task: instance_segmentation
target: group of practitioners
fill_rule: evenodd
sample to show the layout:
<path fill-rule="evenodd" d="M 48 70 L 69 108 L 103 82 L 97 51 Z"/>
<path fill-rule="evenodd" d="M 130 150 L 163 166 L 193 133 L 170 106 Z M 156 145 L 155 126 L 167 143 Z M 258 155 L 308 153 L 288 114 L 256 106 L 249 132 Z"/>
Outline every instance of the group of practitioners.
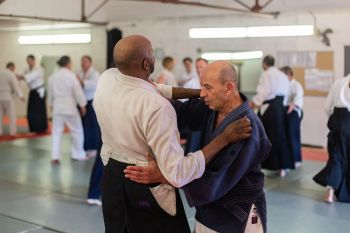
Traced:
<path fill-rule="evenodd" d="M 6 68 L 7 69 L 0 71 L 0 136 L 3 135 L 3 117 L 8 115 L 9 121 L 9 136 L 15 137 L 17 133 L 16 116 L 16 110 L 15 99 L 18 98 L 23 102 L 25 102 L 25 98 L 21 89 L 19 81 L 25 81 L 29 88 L 29 92 L 27 110 L 27 117 L 29 129 L 30 132 L 37 134 L 45 133 L 48 129 L 45 96 L 44 74 L 42 68 L 36 64 L 35 56 L 29 54 L 26 59 L 28 66 L 28 68 L 20 75 L 16 73 L 15 64 L 12 62 L 7 63 Z"/>
<path fill-rule="evenodd" d="M 211 63 L 201 58 L 196 59 L 194 68 L 190 57 L 183 58 L 185 73 L 177 79 L 173 71 L 176 61 L 170 57 L 163 58 L 163 71 L 150 81 L 155 65 L 152 45 L 148 39 L 139 35 L 132 35 L 119 40 L 114 49 L 115 68 L 108 69 L 100 75 L 93 67 L 91 57 L 86 55 L 81 58 L 81 69 L 76 74 L 72 70 L 72 62 L 70 56 L 62 56 L 57 63 L 59 67 L 48 79 L 47 102 L 52 112 L 52 164 L 59 164 L 61 156 L 60 143 L 66 125 L 72 137 L 71 156 L 73 160 L 83 160 L 97 154 L 90 181 L 88 204 L 102 205 L 106 233 L 168 232 L 174 233 L 190 231 L 178 189 L 182 189 L 190 207 L 196 207 L 195 233 L 251 233 L 266 233 L 266 204 L 264 190 L 264 174 L 261 169 L 276 170 L 282 178 L 289 170 L 300 166 L 302 162 L 300 132 L 300 125 L 303 114 L 303 89 L 300 83 L 294 79 L 293 70 L 288 66 L 277 69 L 272 55 L 265 56 L 262 63 L 263 71 L 257 87 L 257 94 L 250 100 L 238 90 L 238 75 L 233 65 L 225 61 L 216 61 Z M 327 187 L 326 201 L 332 203 L 335 195 L 339 201 L 350 201 L 350 76 L 335 82 L 327 99 L 326 108 L 329 118 L 328 152 L 330 157 L 325 168 L 313 178 L 316 182 Z M 35 65 L 35 57 L 30 54 L 27 58 L 29 69 L 22 75 L 15 75 L 14 63 L 9 63 L 6 70 L 0 72 L 0 118 L 5 114 L 13 116 L 13 95 L 24 100 L 23 94 L 18 85 L 18 80 L 26 80 L 30 89 L 28 108 L 28 118 L 30 130 L 39 133 L 47 131 L 44 79 L 42 69 Z M 181 144 L 179 130 L 188 132 L 185 150 Z M 15 134 L 15 128 L 10 125 L 10 132 Z"/>
<path fill-rule="evenodd" d="M 72 139 L 70 152 L 72 160 L 85 160 L 97 155 L 102 143 L 99 127 L 94 110 L 92 106 L 92 102 L 98 82 L 100 73 L 92 66 L 92 58 L 87 55 L 82 56 L 81 61 L 81 69 L 75 73 L 72 70 L 72 62 L 70 56 L 62 56 L 57 62 L 58 68 L 48 79 L 47 89 L 45 86 L 43 69 L 37 64 L 34 55 L 28 55 L 27 58 L 28 67 L 23 74 L 16 74 L 15 69 L 15 65 L 12 61 L 7 64 L 6 69 L 0 72 L 0 117 L 1 123 L 5 114 L 9 117 L 9 134 L 15 137 L 17 132 L 16 127 L 15 98 L 20 98 L 24 103 L 25 99 L 18 81 L 25 81 L 28 85 L 29 91 L 27 117 L 28 121 L 29 131 L 35 133 L 39 134 L 47 132 L 48 128 L 47 111 L 47 105 L 49 106 L 52 117 L 52 148 L 51 161 L 53 165 L 59 165 L 61 157 L 61 140 L 66 126 L 68 128 Z M 97 173 L 92 173 L 88 195 L 88 204 L 94 204 L 101 205 L 100 197 L 101 193 L 99 186 L 102 174 L 102 162 L 98 155 L 95 162 L 96 170 L 101 172 Z M 0 134 L 2 134 L 2 123 L 0 129 Z"/>

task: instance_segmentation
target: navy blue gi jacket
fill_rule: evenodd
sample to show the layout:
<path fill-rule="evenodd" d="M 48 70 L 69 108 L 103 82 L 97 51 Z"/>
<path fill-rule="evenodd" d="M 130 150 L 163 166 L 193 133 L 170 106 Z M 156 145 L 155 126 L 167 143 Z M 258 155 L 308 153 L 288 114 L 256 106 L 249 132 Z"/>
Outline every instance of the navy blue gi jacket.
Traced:
<path fill-rule="evenodd" d="M 261 163 L 268 156 L 271 146 L 260 119 L 250 107 L 246 96 L 241 93 L 241 98 L 245 102 L 235 109 L 215 128 L 216 124 L 217 112 L 210 110 L 201 99 L 191 99 L 183 103 L 174 101 L 173 105 L 177 113 L 179 128 L 187 127 L 193 130 L 201 130 L 202 134 L 202 146 L 206 145 L 219 134 L 232 122 L 244 116 L 250 119 L 252 130 L 250 138 L 228 146 L 221 151 L 207 166 L 203 176 L 182 187 L 185 193 L 188 202 L 191 207 L 196 206 L 196 220 L 213 230 L 223 233 L 243 233 L 247 223 L 248 217 L 252 205 L 254 203 L 266 233 L 266 203 L 263 189 L 264 185 L 264 175 L 261 171 Z"/>

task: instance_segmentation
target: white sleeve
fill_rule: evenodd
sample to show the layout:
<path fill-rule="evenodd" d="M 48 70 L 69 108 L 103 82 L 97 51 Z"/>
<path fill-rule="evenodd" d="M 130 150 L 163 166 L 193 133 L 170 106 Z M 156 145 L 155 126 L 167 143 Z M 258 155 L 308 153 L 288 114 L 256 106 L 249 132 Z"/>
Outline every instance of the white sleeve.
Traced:
<path fill-rule="evenodd" d="M 73 83 L 74 87 L 73 89 L 74 95 L 74 96 L 79 106 L 82 107 L 86 106 L 87 103 L 86 98 L 84 94 L 83 90 L 80 84 L 76 78 L 74 76 L 73 80 L 74 84 Z"/>
<path fill-rule="evenodd" d="M 269 94 L 271 88 L 269 82 L 268 76 L 264 73 L 263 73 L 259 81 L 259 83 L 257 87 L 257 93 L 252 99 L 255 105 L 260 106 L 262 105 L 265 100 L 267 100 L 267 98 Z"/>
<path fill-rule="evenodd" d="M 30 72 L 24 75 L 24 77 L 27 83 L 30 84 L 40 77 L 42 74 L 42 72 L 40 70 L 36 69 L 34 70 L 33 70 Z"/>
<path fill-rule="evenodd" d="M 342 87 L 340 93 L 340 99 L 342 103 L 348 110 L 349 112 L 350 110 L 350 79 L 346 81 Z"/>
<path fill-rule="evenodd" d="M 171 99 L 172 97 L 172 89 L 173 87 L 169 85 L 163 84 L 155 84 L 157 88 L 163 97 L 168 98 L 166 99 Z"/>
<path fill-rule="evenodd" d="M 96 89 L 98 82 L 99 74 L 98 72 L 94 72 L 90 75 L 89 79 L 84 79 L 83 81 L 84 85 L 84 89 L 87 91 L 94 90 Z"/>
<path fill-rule="evenodd" d="M 23 98 L 24 96 L 22 91 L 19 85 L 19 83 L 15 75 L 11 75 L 11 85 L 13 89 L 13 91 L 19 98 Z"/>
<path fill-rule="evenodd" d="M 295 92 L 296 90 L 295 96 L 293 102 L 295 105 L 302 109 L 303 105 L 303 99 L 304 91 L 300 83 L 297 82 L 296 84 L 296 88 Z"/>
<path fill-rule="evenodd" d="M 336 83 L 334 83 L 330 91 L 329 92 L 327 97 L 325 106 L 325 110 L 328 116 L 329 116 L 333 113 L 334 105 L 334 93 L 336 89 Z"/>
<path fill-rule="evenodd" d="M 148 122 L 148 126 L 146 132 L 146 139 L 156 158 L 160 170 L 166 179 L 175 187 L 181 187 L 202 176 L 205 169 L 205 160 L 202 151 L 198 151 L 184 156 L 184 152 L 180 144 L 180 139 L 176 121 L 176 115 L 175 111 L 170 104 L 161 107 L 153 112 Z"/>

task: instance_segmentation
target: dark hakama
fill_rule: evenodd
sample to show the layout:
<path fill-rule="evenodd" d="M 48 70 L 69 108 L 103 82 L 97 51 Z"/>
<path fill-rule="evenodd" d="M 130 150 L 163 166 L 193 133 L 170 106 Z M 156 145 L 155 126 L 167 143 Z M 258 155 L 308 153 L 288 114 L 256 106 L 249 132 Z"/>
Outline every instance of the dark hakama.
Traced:
<path fill-rule="evenodd" d="M 42 99 L 36 89 L 30 91 L 29 95 L 27 113 L 28 122 L 29 126 L 29 130 L 30 132 L 41 133 L 46 132 L 48 128 L 47 117 L 45 97 L 45 95 Z"/>
<path fill-rule="evenodd" d="M 87 102 L 86 109 L 86 114 L 82 119 L 83 126 L 84 132 L 84 149 L 85 151 L 92 150 L 97 150 L 99 147 L 99 143 L 101 139 L 101 134 L 99 126 L 94 109 L 92 104 L 93 100 L 91 100 Z"/>
<path fill-rule="evenodd" d="M 335 190 L 335 194 L 338 200 L 344 202 L 350 202 L 350 112 L 345 108 L 335 108 L 333 113 L 330 117 L 328 123 L 328 127 L 330 131 L 328 135 L 328 148 L 329 158 L 325 167 L 313 178 L 315 182 L 323 186 L 331 186 Z"/>
<path fill-rule="evenodd" d="M 177 212 L 176 216 L 172 216 L 165 212 L 158 204 L 147 185 L 139 184 L 132 181 L 124 177 L 124 169 L 129 165 L 112 159 L 110 159 L 104 170 L 102 185 L 102 194 L 103 212 L 105 224 L 108 228 L 104 229 L 106 233 L 184 233 L 190 233 L 190 230 L 178 190 L 176 190 L 176 207 Z"/>
<path fill-rule="evenodd" d="M 264 104 L 269 104 L 264 114 L 258 113 L 258 117 L 259 116 L 264 126 L 267 136 L 270 141 L 272 145 L 271 149 L 270 154 L 266 160 L 262 163 L 262 167 L 269 170 L 293 169 L 295 168 L 294 159 L 292 152 L 291 146 L 287 136 L 287 118 L 285 109 L 283 105 L 283 96 L 278 96 L 273 99 L 268 101 L 265 101 Z"/>
<path fill-rule="evenodd" d="M 101 190 L 101 184 L 103 172 L 104 167 L 102 159 L 100 155 L 102 145 L 102 141 L 101 138 L 99 144 L 98 148 L 97 153 L 90 177 L 90 181 L 88 191 L 87 198 L 90 199 L 100 199 L 102 191 Z"/>
<path fill-rule="evenodd" d="M 292 152 L 294 156 L 295 162 L 302 162 L 301 149 L 301 135 L 300 131 L 301 119 L 297 111 L 293 110 L 291 113 L 287 114 L 287 126 L 288 138 L 291 145 Z M 287 106 L 286 111 L 289 110 Z"/>
<path fill-rule="evenodd" d="M 223 233 L 242 233 L 246 226 L 250 210 L 253 204 L 255 205 L 265 232 L 266 232 L 266 206 L 265 197 L 263 189 L 264 183 L 264 175 L 261 171 L 261 162 L 267 157 L 271 145 L 268 140 L 261 122 L 254 112 L 250 108 L 246 97 L 242 95 L 242 99 L 246 102 L 234 110 L 216 127 L 216 119 L 217 113 L 210 110 L 201 100 L 193 99 L 188 102 L 173 104 L 178 115 L 179 125 L 183 126 L 187 125 L 194 130 L 197 128 L 202 128 L 202 133 L 204 145 L 206 145 L 227 127 L 230 123 L 246 115 L 250 120 L 252 128 L 252 133 L 249 139 L 233 144 L 220 151 L 213 161 L 208 164 L 202 177 L 191 182 L 183 187 L 188 203 L 191 207 L 196 206 L 196 220 L 211 229 Z"/>

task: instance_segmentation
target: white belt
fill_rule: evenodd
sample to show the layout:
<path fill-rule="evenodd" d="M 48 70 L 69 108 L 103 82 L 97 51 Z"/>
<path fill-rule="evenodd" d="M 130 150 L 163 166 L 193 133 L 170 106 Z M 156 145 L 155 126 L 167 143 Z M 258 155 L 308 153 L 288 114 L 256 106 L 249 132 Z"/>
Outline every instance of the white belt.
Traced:
<path fill-rule="evenodd" d="M 108 157 L 118 161 L 121 162 L 129 164 L 134 164 L 138 166 L 146 166 L 148 165 L 148 161 L 142 161 L 131 158 L 122 152 L 116 152 L 106 151 L 102 151 L 101 154 Z"/>

